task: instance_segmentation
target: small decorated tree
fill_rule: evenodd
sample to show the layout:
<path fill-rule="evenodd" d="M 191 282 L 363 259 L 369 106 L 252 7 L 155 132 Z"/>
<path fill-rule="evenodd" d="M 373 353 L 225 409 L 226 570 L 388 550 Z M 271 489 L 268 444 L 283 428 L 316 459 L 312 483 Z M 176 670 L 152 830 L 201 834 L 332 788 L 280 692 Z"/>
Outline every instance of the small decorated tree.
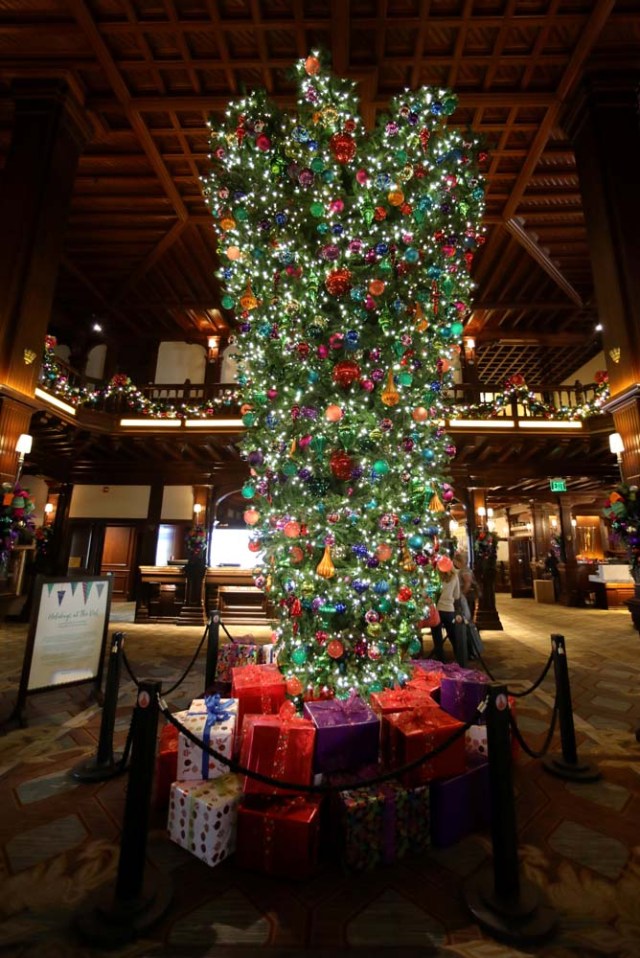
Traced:
<path fill-rule="evenodd" d="M 224 125 L 212 132 L 212 173 L 205 182 L 205 193 L 218 230 L 224 308 L 236 312 L 240 337 L 239 383 L 243 393 L 244 451 L 252 472 L 242 491 L 247 504 L 245 519 L 254 532 L 252 548 L 265 556 L 255 583 L 265 587 L 279 611 L 278 660 L 296 705 L 306 696 L 346 696 L 354 688 L 365 694 L 404 680 L 407 658 L 421 649 L 415 625 L 438 588 L 434 567 L 440 548 L 442 520 L 454 492 L 446 479 L 455 448 L 445 430 L 444 401 L 473 285 L 468 271 L 482 236 L 483 183 L 478 170 L 478 140 L 447 124 L 457 99 L 449 90 L 425 88 L 396 96 L 374 133 L 368 135 L 358 114 L 353 82 L 334 77 L 314 54 L 297 63 L 298 96 L 296 113 L 286 116 L 259 91 L 229 105 Z"/>
<path fill-rule="evenodd" d="M 612 531 L 626 549 L 630 566 L 630 572 L 635 582 L 640 584 L 640 492 L 637 486 L 621 481 L 610 494 L 602 513 L 610 521 Z"/>
<path fill-rule="evenodd" d="M 35 506 L 29 491 L 23 488 L 19 483 L 15 485 L 6 483 L 2 485 L 0 512 L 0 577 L 6 577 L 11 553 L 16 544 L 30 542 L 35 532 L 35 522 L 32 516 Z"/>

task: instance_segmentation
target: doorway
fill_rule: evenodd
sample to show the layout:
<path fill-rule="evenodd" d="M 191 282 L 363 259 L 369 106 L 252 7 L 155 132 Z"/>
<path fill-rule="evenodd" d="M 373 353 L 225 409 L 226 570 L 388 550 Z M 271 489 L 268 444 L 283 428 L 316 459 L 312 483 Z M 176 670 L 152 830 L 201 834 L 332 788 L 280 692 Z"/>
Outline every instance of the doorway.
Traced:
<path fill-rule="evenodd" d="M 511 594 L 513 598 L 533 597 L 533 581 L 531 568 L 532 548 L 532 541 L 529 537 L 510 537 L 509 542 L 509 558 L 511 589 Z"/>
<path fill-rule="evenodd" d="M 137 526 L 115 525 L 107 525 L 104 529 L 104 539 L 100 569 L 100 575 L 111 575 L 113 580 L 112 591 L 112 601 L 129 601 L 133 595 L 134 563 L 137 541 Z"/>

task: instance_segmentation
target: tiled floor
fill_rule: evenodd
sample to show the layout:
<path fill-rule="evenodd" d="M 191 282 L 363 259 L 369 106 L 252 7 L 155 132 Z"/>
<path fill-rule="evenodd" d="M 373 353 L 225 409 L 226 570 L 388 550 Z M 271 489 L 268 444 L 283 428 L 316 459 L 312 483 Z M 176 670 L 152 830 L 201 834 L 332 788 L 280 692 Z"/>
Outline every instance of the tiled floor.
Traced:
<path fill-rule="evenodd" d="M 504 632 L 485 632 L 485 660 L 494 676 L 514 690 L 527 688 L 538 676 L 548 657 L 552 632 L 565 635 L 580 757 L 599 766 L 604 778 L 592 784 L 573 784 L 547 775 L 539 761 L 520 755 L 514 772 L 522 874 L 539 886 L 558 912 L 558 930 L 550 943 L 527 948 L 500 944 L 481 932 L 461 900 L 461 882 L 486 862 L 491 847 L 488 833 L 477 834 L 453 846 L 362 875 L 348 875 L 329 862 L 306 882 L 291 882 L 240 871 L 231 860 L 212 870 L 167 840 L 161 815 L 155 815 L 149 838 L 149 858 L 173 881 L 173 899 L 167 915 L 141 941 L 111 953 L 121 956 L 161 955 L 244 956 L 259 949 L 263 955 L 340 955 L 344 949 L 359 949 L 370 958 L 383 948 L 388 955 L 438 954 L 464 958 L 507 958 L 533 954 L 551 958 L 640 957 L 640 778 L 640 748 L 633 733 L 640 722 L 640 640 L 626 610 L 574 610 L 498 596 Z M 97 954 L 74 935 L 70 923 L 85 896 L 105 881 L 113 881 L 117 865 L 126 776 L 96 785 L 76 784 L 66 773 L 81 760 L 95 754 L 101 712 L 82 687 L 29 697 L 27 705 L 28 726 L 0 737 L 0 884 L 1 944 L 7 954 L 43 958 Z M 126 631 L 126 653 L 136 674 L 163 677 L 167 686 L 178 676 L 195 649 L 202 629 L 132 625 L 121 608 L 113 627 Z M 26 626 L 6 625 L 1 628 L 0 720 L 10 714 L 20 673 Z M 548 727 L 554 697 L 551 674 L 537 691 L 517 702 L 518 723 L 525 740 L 539 748 Z M 115 744 L 122 748 L 134 698 L 133 684 L 125 676 L 121 686 Z M 182 707 L 202 689 L 203 659 L 170 699 L 171 707 Z"/>

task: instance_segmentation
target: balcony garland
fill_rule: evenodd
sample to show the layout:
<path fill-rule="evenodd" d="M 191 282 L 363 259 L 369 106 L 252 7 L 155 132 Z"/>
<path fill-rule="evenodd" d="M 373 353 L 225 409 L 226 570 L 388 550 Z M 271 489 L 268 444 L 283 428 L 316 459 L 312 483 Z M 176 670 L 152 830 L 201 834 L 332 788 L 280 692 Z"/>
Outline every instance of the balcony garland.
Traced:
<path fill-rule="evenodd" d="M 239 404 L 239 390 L 230 387 L 214 397 L 202 402 L 176 402 L 169 400 L 154 400 L 147 398 L 129 377 L 122 373 L 115 374 L 104 387 L 96 389 L 71 384 L 66 373 L 57 360 L 54 350 L 57 343 L 54 336 L 46 336 L 41 375 L 41 386 L 73 407 L 92 409 L 109 407 L 109 400 L 122 400 L 129 412 L 152 418 L 210 418 Z M 445 411 L 445 415 L 453 420 L 461 418 L 490 418 L 503 416 L 512 404 L 520 406 L 528 416 L 550 420 L 580 420 L 603 413 L 603 407 L 609 397 L 607 373 L 603 371 L 595 374 L 596 386 L 594 396 L 577 406 L 555 405 L 541 401 L 527 385 L 520 374 L 515 374 L 505 381 L 503 392 L 494 392 L 491 400 L 472 404 L 452 403 Z"/>

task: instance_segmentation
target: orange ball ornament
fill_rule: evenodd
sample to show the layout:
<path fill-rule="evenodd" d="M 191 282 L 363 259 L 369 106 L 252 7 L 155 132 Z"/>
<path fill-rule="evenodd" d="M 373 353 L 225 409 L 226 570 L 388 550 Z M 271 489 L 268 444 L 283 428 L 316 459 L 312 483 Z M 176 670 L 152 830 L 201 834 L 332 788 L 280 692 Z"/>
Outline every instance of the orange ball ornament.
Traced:
<path fill-rule="evenodd" d="M 303 686 L 301 682 L 296 676 L 289 678 L 286 682 L 286 689 L 288 694 L 294 697 L 302 694 Z"/>
<path fill-rule="evenodd" d="M 298 564 L 302 562 L 304 558 L 304 554 L 303 549 L 298 546 L 293 546 L 290 551 L 290 558 L 293 563 Z"/>
<path fill-rule="evenodd" d="M 285 537 L 290 538 L 297 538 L 300 534 L 301 528 L 299 523 L 294 521 L 289 521 L 284 526 L 283 530 Z"/>
<path fill-rule="evenodd" d="M 373 279 L 369 284 L 369 293 L 374 296 L 378 296 L 382 294 L 385 289 L 385 282 L 379 279 Z"/>
<path fill-rule="evenodd" d="M 227 248 L 226 253 L 227 258 L 232 261 L 236 261 L 240 259 L 242 255 L 241 250 L 236 246 L 231 246 Z"/>
<path fill-rule="evenodd" d="M 327 652 L 330 657 L 334 659 L 339 659 L 343 655 L 344 651 L 343 643 L 336 639 L 332 639 L 327 645 Z"/>
<path fill-rule="evenodd" d="M 391 190 L 388 195 L 388 201 L 390 205 L 398 207 L 402 205 L 404 201 L 404 193 L 400 190 Z"/>
<path fill-rule="evenodd" d="M 305 72 L 310 76 L 316 76 L 320 71 L 321 66 L 320 62 L 318 58 L 310 55 L 306 59 L 304 65 Z"/>
<path fill-rule="evenodd" d="M 247 525 L 252 526 L 258 523 L 260 517 L 260 513 L 256 509 L 250 508 L 245 511 L 243 515 L 244 520 Z"/>
<path fill-rule="evenodd" d="M 333 404 L 327 407 L 324 414 L 327 421 L 332 422 L 339 422 L 343 418 L 344 414 L 342 409 L 339 405 Z"/>
<path fill-rule="evenodd" d="M 376 551 L 376 557 L 381 561 L 388 561 L 392 557 L 393 553 L 393 549 L 388 543 L 382 543 L 377 546 Z"/>
<path fill-rule="evenodd" d="M 411 414 L 414 421 L 417 422 L 425 422 L 429 419 L 429 414 L 428 410 L 424 407 L 420 406 L 413 409 Z"/>

